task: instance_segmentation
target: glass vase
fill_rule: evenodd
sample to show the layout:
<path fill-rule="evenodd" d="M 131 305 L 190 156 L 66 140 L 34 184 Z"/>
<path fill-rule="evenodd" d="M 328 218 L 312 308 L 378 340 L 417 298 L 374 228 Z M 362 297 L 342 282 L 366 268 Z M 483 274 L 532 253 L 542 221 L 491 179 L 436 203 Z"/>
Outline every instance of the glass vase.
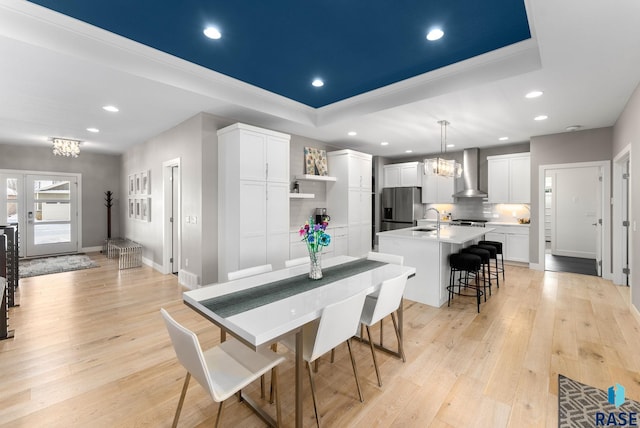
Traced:
<path fill-rule="evenodd" d="M 321 267 L 321 252 L 315 252 L 309 251 L 310 261 L 310 265 L 309 278 L 317 280 L 323 278 Z"/>

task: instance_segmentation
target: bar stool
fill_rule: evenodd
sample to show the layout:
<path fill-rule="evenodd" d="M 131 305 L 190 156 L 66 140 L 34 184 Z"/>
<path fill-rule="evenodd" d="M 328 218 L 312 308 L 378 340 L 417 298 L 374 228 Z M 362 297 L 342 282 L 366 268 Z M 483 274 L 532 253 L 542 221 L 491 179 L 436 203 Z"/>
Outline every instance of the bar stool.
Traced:
<path fill-rule="evenodd" d="M 490 267 L 491 257 L 491 253 L 489 250 L 477 247 L 476 245 L 472 245 L 461 250 L 462 253 L 470 253 L 481 257 L 481 264 L 482 276 L 483 282 L 482 283 L 484 294 L 484 299 L 486 303 L 486 290 L 487 284 L 489 287 L 489 295 L 491 295 L 491 271 Z"/>
<path fill-rule="evenodd" d="M 477 248 L 481 248 L 490 251 L 490 258 L 495 260 L 495 267 L 494 271 L 489 273 L 489 278 L 495 277 L 496 281 L 497 288 L 499 288 L 499 273 L 498 269 L 497 250 L 495 246 L 488 244 L 478 244 L 471 247 Z"/>
<path fill-rule="evenodd" d="M 497 255 L 496 258 L 496 270 L 499 274 L 501 271 L 503 278 L 503 282 L 505 279 L 504 267 L 503 250 L 503 243 L 499 241 L 495 241 L 484 240 L 480 241 L 479 240 L 479 245 L 491 245 L 495 247 L 496 249 L 497 254 L 499 254 L 501 259 L 501 265 L 502 266 L 498 267 Z"/>
<path fill-rule="evenodd" d="M 447 287 L 448 293 L 448 305 L 449 307 L 454 294 L 472 297 L 472 294 L 466 294 L 462 292 L 462 285 L 466 288 L 474 288 L 477 301 L 477 311 L 480 312 L 481 295 L 484 294 L 481 290 L 478 282 L 479 272 L 482 264 L 482 260 L 480 256 L 469 252 L 453 253 L 449 256 L 450 272 L 449 286 Z M 475 277 L 475 285 L 470 285 L 470 273 Z M 456 282 L 458 286 L 458 292 L 455 291 Z M 456 281 L 456 274 L 458 274 L 458 278 Z"/>

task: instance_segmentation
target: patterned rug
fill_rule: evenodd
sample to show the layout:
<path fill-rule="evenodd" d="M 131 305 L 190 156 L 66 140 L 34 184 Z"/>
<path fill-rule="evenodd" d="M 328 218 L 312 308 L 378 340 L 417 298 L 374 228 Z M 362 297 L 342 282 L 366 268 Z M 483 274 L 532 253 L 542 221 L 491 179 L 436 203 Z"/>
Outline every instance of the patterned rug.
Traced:
<path fill-rule="evenodd" d="M 19 273 L 21 278 L 71 271 L 98 267 L 99 265 L 84 254 L 71 255 L 21 260 L 19 262 Z"/>
<path fill-rule="evenodd" d="M 617 407 L 610 403 L 608 392 L 581 383 L 559 374 L 558 380 L 559 384 L 559 403 L 558 427 L 562 428 L 606 426 L 615 426 L 611 418 L 615 419 L 617 425 L 621 425 L 622 418 L 626 418 L 629 427 L 628 416 L 622 415 L 634 412 L 640 415 L 640 403 L 625 398 L 618 395 L 617 399 L 624 403 Z M 619 385 L 616 385 L 615 395 L 621 392 Z"/>

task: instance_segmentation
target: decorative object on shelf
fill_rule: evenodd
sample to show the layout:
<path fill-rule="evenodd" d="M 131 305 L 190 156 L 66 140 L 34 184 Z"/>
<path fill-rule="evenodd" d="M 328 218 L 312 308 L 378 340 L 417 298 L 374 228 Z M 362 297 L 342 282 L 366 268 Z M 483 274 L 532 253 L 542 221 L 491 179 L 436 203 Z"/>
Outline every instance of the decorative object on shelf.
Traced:
<path fill-rule="evenodd" d="M 304 147 L 305 165 L 305 174 L 314 175 L 326 176 L 328 174 L 327 159 L 327 155 L 325 150 L 308 147 Z"/>
<path fill-rule="evenodd" d="M 109 191 L 105 191 L 105 205 L 107 208 L 107 238 L 110 239 L 111 237 L 111 209 L 113 205 L 113 192 Z"/>
<path fill-rule="evenodd" d="M 81 141 L 61 138 L 52 138 L 53 150 L 53 154 L 57 156 L 70 157 L 77 158 L 80 152 L 79 146 Z"/>
<path fill-rule="evenodd" d="M 328 221 L 323 221 L 320 223 L 315 223 L 312 217 L 300 228 L 299 233 L 305 243 L 306 243 L 310 258 L 310 265 L 309 278 L 314 279 L 322 279 L 321 260 L 322 249 L 330 244 L 331 240 L 331 236 L 325 232 L 328 225 Z"/>
<path fill-rule="evenodd" d="M 297 181 L 295 181 L 293 185 L 292 193 L 299 193 L 299 182 Z"/>
<path fill-rule="evenodd" d="M 438 157 L 424 160 L 424 171 L 426 175 L 436 175 L 459 178 L 462 174 L 462 165 L 454 160 L 449 160 Z M 441 128 L 441 155 L 446 154 L 447 138 L 447 126 L 451 123 L 445 120 L 437 121 Z"/>

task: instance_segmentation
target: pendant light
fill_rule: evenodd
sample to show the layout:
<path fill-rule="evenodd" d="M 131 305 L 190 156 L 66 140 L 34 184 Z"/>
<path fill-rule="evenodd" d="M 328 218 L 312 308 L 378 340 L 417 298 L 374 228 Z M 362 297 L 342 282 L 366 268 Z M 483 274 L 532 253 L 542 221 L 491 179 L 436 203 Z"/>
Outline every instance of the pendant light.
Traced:
<path fill-rule="evenodd" d="M 425 175 L 433 175 L 459 178 L 462 174 L 462 168 L 461 164 L 452 159 L 451 161 L 440 157 L 424 159 L 424 169 Z M 441 130 L 441 155 L 446 154 L 447 136 L 447 127 L 451 123 L 445 120 L 441 120 L 436 123 L 440 124 Z"/>

